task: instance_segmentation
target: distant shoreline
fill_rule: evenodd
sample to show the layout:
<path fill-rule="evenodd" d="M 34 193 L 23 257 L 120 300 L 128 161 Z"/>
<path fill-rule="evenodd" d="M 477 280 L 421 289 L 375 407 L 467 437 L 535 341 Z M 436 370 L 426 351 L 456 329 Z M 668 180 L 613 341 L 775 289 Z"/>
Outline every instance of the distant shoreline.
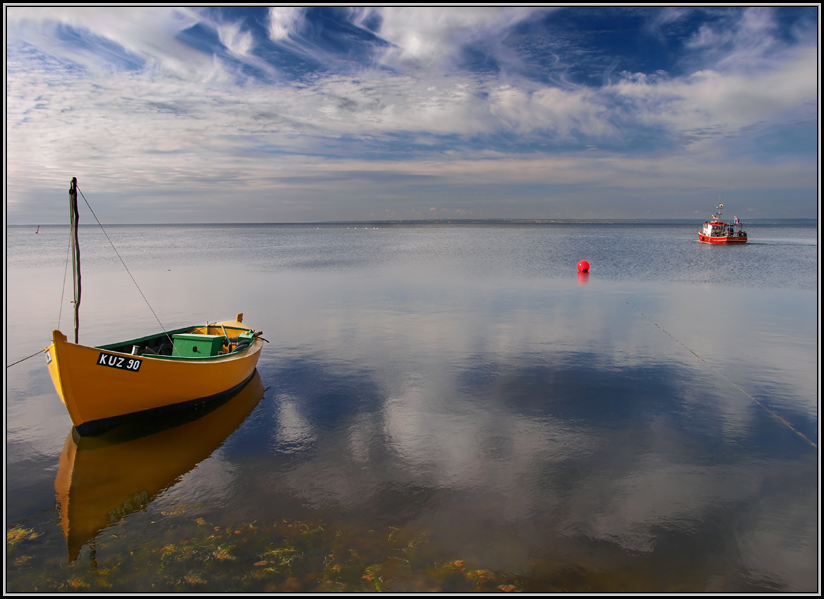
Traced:
<path fill-rule="evenodd" d="M 104 226 L 367 226 L 420 225 L 632 225 L 687 225 L 694 224 L 698 227 L 702 221 L 687 218 L 675 219 L 621 219 L 595 218 L 593 219 L 432 219 L 340 221 L 274 222 L 258 223 L 239 222 L 235 223 L 132 223 L 128 224 L 110 223 Z M 818 226 L 818 218 L 755 218 L 741 220 L 744 225 Z M 7 228 L 68 227 L 68 224 L 7 224 Z M 80 226 L 97 227 L 94 223 L 80 224 Z"/>

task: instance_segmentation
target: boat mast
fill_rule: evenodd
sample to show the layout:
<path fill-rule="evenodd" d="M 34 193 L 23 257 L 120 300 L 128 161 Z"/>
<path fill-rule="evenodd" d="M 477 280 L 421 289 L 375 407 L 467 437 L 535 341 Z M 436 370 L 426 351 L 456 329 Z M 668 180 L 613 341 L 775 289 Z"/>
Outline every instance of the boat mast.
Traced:
<path fill-rule="evenodd" d="M 72 177 L 69 193 L 70 201 L 71 245 L 73 272 L 74 302 L 74 342 L 78 344 L 79 316 L 79 308 L 81 300 L 81 283 L 80 256 L 78 236 L 78 226 L 79 214 L 77 206 L 76 177 Z"/>

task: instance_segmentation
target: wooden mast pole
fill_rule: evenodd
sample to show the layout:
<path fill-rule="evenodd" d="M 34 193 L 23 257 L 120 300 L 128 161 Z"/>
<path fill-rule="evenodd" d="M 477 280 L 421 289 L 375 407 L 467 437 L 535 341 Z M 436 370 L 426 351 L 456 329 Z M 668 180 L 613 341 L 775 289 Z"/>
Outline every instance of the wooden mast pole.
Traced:
<path fill-rule="evenodd" d="M 79 215 L 77 204 L 76 177 L 72 177 L 69 193 L 70 199 L 71 244 L 72 252 L 73 277 L 74 287 L 74 342 L 78 344 L 79 316 L 79 309 L 81 301 L 81 282 L 80 255 L 78 235 L 78 225 Z"/>

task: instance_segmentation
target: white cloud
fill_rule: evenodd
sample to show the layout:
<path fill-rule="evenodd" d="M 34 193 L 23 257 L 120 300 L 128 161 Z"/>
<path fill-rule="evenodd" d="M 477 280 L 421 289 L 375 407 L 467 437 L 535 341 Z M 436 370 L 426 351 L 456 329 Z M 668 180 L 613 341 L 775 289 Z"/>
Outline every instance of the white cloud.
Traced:
<path fill-rule="evenodd" d="M 305 8 L 295 7 L 273 7 L 269 9 L 269 36 L 274 41 L 280 41 L 285 40 L 296 34 L 305 21 Z"/>
<path fill-rule="evenodd" d="M 75 7 L 51 6 L 38 8 L 30 7 L 8 7 L 6 13 L 9 20 L 9 39 L 13 41 L 23 40 L 36 43 L 39 50 L 56 57 L 79 62 L 88 68 L 107 71 L 110 67 L 107 55 L 95 54 L 91 49 L 61 41 L 56 29 L 61 26 L 69 26 L 88 35 L 99 37 L 114 43 L 133 55 L 165 69 L 179 77 L 191 77 L 202 69 L 210 67 L 211 58 L 185 44 L 176 38 L 178 33 L 196 24 L 199 20 L 196 14 L 189 9 L 168 7 Z"/>
<path fill-rule="evenodd" d="M 244 32 L 239 24 L 232 23 L 219 26 L 217 29 L 220 41 L 229 51 L 238 56 L 244 57 L 249 55 L 254 46 L 253 37 L 249 32 Z"/>
<path fill-rule="evenodd" d="M 786 119 L 784 112 L 792 108 L 815 105 L 817 96 L 816 81 L 809 76 L 816 70 L 818 52 L 815 48 L 801 48 L 784 60 L 779 67 L 761 70 L 755 73 L 725 73 L 715 70 L 702 70 L 684 78 L 652 81 L 646 77 L 627 78 L 604 89 L 605 93 L 614 93 L 620 98 L 631 101 L 637 119 L 641 122 L 663 124 L 678 132 L 715 126 L 725 134 L 734 133 L 748 126 L 767 121 Z"/>
<path fill-rule="evenodd" d="M 489 42 L 497 39 L 514 24 L 528 18 L 538 10 L 547 9 L 523 8 L 410 7 L 388 7 L 374 10 L 379 13 L 382 23 L 378 32 L 381 37 L 392 44 L 382 57 L 382 63 L 395 65 L 411 62 L 415 64 L 442 67 L 453 60 L 456 52 L 464 45 L 481 40 Z"/>
<path fill-rule="evenodd" d="M 716 22 L 704 25 L 688 43 L 689 48 L 702 53 L 706 64 L 712 64 L 713 69 L 723 73 L 748 73 L 757 74 L 760 70 L 780 68 L 785 59 L 784 52 L 786 43 L 776 38 L 777 25 L 775 9 L 770 7 L 751 7 L 741 11 L 728 12 L 726 17 Z"/>

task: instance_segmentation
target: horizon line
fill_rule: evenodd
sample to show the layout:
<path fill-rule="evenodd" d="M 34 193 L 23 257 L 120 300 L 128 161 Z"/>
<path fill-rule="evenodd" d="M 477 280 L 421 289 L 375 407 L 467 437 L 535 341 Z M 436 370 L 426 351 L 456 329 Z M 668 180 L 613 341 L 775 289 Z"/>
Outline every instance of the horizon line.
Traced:
<path fill-rule="evenodd" d="M 593 217 L 595 218 L 518 218 L 456 219 L 452 218 L 436 219 L 377 219 L 276 222 L 179 222 L 107 223 L 106 226 L 196 226 L 217 225 L 292 226 L 325 225 L 376 224 L 390 225 L 395 224 L 577 224 L 646 223 L 701 223 L 691 218 L 618 218 Z M 745 221 L 753 223 L 771 221 L 819 221 L 817 217 L 767 217 L 749 218 Z M 70 226 L 68 223 L 49 223 L 45 224 L 27 223 L 14 224 L 6 223 L 8 227 Z M 81 223 L 81 227 L 91 227 L 100 226 L 96 223 Z"/>

